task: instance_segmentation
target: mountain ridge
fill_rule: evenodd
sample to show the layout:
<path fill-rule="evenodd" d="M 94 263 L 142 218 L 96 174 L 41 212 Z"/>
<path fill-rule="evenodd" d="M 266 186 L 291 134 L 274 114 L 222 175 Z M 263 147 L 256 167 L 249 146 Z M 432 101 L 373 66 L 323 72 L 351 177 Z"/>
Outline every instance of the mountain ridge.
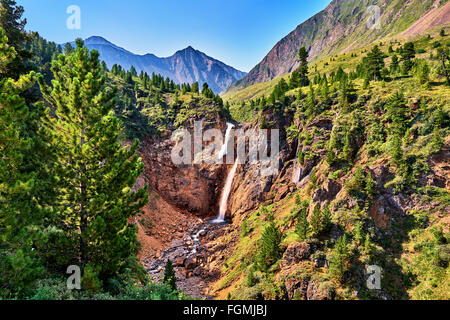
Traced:
<path fill-rule="evenodd" d="M 150 53 L 139 55 L 120 47 L 100 36 L 93 36 L 84 40 L 87 47 L 91 50 L 97 50 L 102 58 L 110 69 L 115 64 L 121 65 L 123 68 L 128 69 L 134 66 L 138 72 L 143 72 L 160 74 L 173 80 L 177 83 L 190 83 L 199 82 L 201 87 L 205 81 L 215 93 L 219 93 L 225 90 L 234 82 L 244 77 L 246 73 L 236 69 L 190 46 L 176 52 L 172 56 L 166 57 L 159 57 L 154 54 Z"/>
<path fill-rule="evenodd" d="M 226 92 L 242 90 L 252 84 L 266 82 L 293 71 L 298 67 L 297 52 L 303 45 L 307 48 L 311 60 L 318 59 L 338 53 L 347 52 L 358 47 L 370 44 L 387 36 L 401 33 L 410 27 L 424 15 L 434 9 L 443 7 L 449 0 L 411 0 L 406 3 L 399 0 L 380 0 L 377 4 L 380 10 L 380 29 L 369 29 L 366 25 L 372 14 L 366 9 L 373 5 L 373 1 L 365 0 L 333 0 L 325 9 L 302 23 L 294 30 L 279 41 L 263 59 L 260 63 L 253 68 L 243 79 L 239 80 L 230 87 Z M 444 8 L 448 9 L 448 5 Z"/>

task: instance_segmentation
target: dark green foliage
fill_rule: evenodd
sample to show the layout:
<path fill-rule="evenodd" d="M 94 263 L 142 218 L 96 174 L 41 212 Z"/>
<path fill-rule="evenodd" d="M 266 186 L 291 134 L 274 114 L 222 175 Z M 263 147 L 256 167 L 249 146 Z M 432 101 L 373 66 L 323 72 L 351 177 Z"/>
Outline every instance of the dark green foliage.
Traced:
<path fill-rule="evenodd" d="M 401 61 L 403 62 L 402 66 L 404 74 L 408 74 L 411 70 L 414 64 L 414 60 L 416 52 L 415 47 L 413 42 L 408 42 L 402 47 L 401 54 Z"/>
<path fill-rule="evenodd" d="M 21 297 L 39 275 L 43 273 L 41 245 L 48 240 L 48 228 L 52 213 L 51 204 L 53 200 L 53 182 L 50 149 L 45 145 L 46 141 L 40 127 L 43 115 L 43 106 L 40 104 L 32 107 L 27 104 L 23 95 L 34 84 L 35 74 L 31 73 L 20 77 L 18 81 L 6 78 L 0 79 L 0 296 L 11 298 L 16 296 Z M 7 45 L 8 39 L 0 27 L 0 70 L 16 58 L 16 50 Z"/>
<path fill-rule="evenodd" d="M 178 290 L 177 289 L 176 281 L 177 281 L 173 265 L 170 259 L 169 259 L 166 264 L 164 274 L 163 283 L 167 285 L 169 287 L 174 291 Z"/>
<path fill-rule="evenodd" d="M 386 113 L 385 118 L 391 122 L 390 130 L 392 133 L 396 133 L 400 135 L 404 135 L 406 128 L 407 111 L 406 100 L 403 94 L 398 91 L 392 95 L 388 100 L 385 106 Z"/>
<path fill-rule="evenodd" d="M 282 235 L 278 229 L 273 222 L 269 222 L 264 229 L 258 244 L 257 266 L 259 270 L 263 271 L 267 271 L 269 267 L 275 263 L 281 256 L 281 252 L 280 245 Z"/>
<path fill-rule="evenodd" d="M 68 245 L 67 254 L 74 261 L 80 261 L 83 268 L 89 264 L 102 279 L 116 275 L 125 267 L 124 261 L 137 253 L 136 227 L 128 224 L 128 219 L 138 214 L 147 201 L 146 190 L 142 188 L 136 192 L 132 190 L 137 179 L 143 170 L 143 164 L 136 153 L 138 146 L 137 142 L 129 147 L 122 145 L 123 141 L 121 137 L 122 127 L 120 122 L 114 115 L 113 111 L 116 101 L 116 90 L 105 90 L 106 78 L 102 75 L 97 51 L 89 52 L 81 40 L 77 40 L 77 47 L 74 53 L 60 56 L 53 64 L 52 70 L 54 75 L 53 88 L 48 87 L 40 76 L 38 79 L 43 96 L 53 109 L 47 116 L 46 125 L 58 162 L 55 172 L 58 178 L 59 194 L 54 206 L 59 210 L 54 222 L 61 226 Z"/>
<path fill-rule="evenodd" d="M 354 176 L 346 182 L 345 187 L 347 192 L 351 195 L 359 198 L 368 199 L 372 198 L 374 194 L 375 190 L 375 183 L 370 172 L 365 173 L 361 166 L 357 166 Z"/>
<path fill-rule="evenodd" d="M 330 275 L 339 281 L 343 281 L 345 273 L 348 271 L 350 254 L 349 252 L 347 239 L 346 234 L 337 240 L 333 251 L 330 260 L 330 264 L 329 271 Z"/>
<path fill-rule="evenodd" d="M 310 83 L 310 85 L 306 103 L 306 109 L 305 114 L 307 118 L 310 118 L 317 114 L 317 109 L 316 98 L 314 89 L 312 85 L 312 83 Z"/>
<path fill-rule="evenodd" d="M 310 225 L 308 221 L 308 216 L 307 209 L 309 205 L 308 201 L 303 203 L 299 202 L 294 210 L 298 210 L 297 221 L 295 231 L 300 241 L 304 241 L 308 239 L 310 231 Z"/>
<path fill-rule="evenodd" d="M 442 66 L 441 73 L 445 76 L 446 82 L 447 85 L 450 86 L 450 65 L 449 61 L 450 59 L 449 48 L 447 47 L 439 47 L 437 51 L 437 56 Z"/>
<path fill-rule="evenodd" d="M 309 55 L 305 47 L 301 47 L 299 51 L 298 56 L 298 60 L 300 64 L 299 68 L 297 69 L 299 82 L 302 87 L 306 86 L 309 82 L 308 75 L 309 71 L 308 70 L 308 62 L 307 60 Z"/>
<path fill-rule="evenodd" d="M 367 56 L 367 62 L 368 74 L 369 78 L 371 78 L 375 81 L 380 80 L 382 79 L 381 75 L 381 71 L 384 67 L 385 65 L 384 60 L 384 56 L 383 52 L 379 49 L 379 47 L 375 45 L 372 50 Z"/>
<path fill-rule="evenodd" d="M 252 265 L 249 270 L 249 272 L 247 278 L 247 286 L 249 287 L 253 287 L 256 283 L 256 279 L 254 274 L 255 270 L 255 269 L 254 265 Z"/>
<path fill-rule="evenodd" d="M 241 237 L 245 237 L 248 233 L 249 232 L 248 227 L 248 225 L 247 220 L 244 220 L 241 227 L 242 231 L 241 229 Z"/>
<path fill-rule="evenodd" d="M 390 67 L 390 71 L 392 75 L 396 75 L 399 71 L 399 60 L 396 54 L 392 57 L 392 61 Z"/>
<path fill-rule="evenodd" d="M 310 223 L 313 234 L 317 236 L 322 232 L 322 217 L 320 209 L 318 205 L 316 205 L 313 210 L 313 213 L 310 220 Z"/>
<path fill-rule="evenodd" d="M 16 1 L 12 0 L 0 0 L 0 26 L 4 31 L 10 46 L 15 48 L 16 52 L 14 58 L 9 61 L 7 65 L 4 65 L 0 71 L 0 78 L 5 78 L 9 77 L 17 80 L 22 75 L 30 70 L 27 63 L 31 56 L 30 52 L 25 49 L 25 43 L 29 38 L 25 31 L 26 19 L 22 18 L 24 11 L 23 7 L 16 4 Z"/>

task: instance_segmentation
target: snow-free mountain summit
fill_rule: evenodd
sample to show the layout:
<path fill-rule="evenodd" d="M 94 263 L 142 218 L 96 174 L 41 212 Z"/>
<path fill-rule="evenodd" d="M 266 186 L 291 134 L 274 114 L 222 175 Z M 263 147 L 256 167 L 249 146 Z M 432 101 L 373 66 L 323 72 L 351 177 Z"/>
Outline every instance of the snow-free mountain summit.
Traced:
<path fill-rule="evenodd" d="M 232 83 L 243 78 L 247 73 L 238 70 L 195 49 L 190 46 L 185 49 L 178 51 L 172 56 L 164 58 L 160 58 L 153 54 L 139 55 L 135 54 L 120 47 L 99 36 L 94 36 L 85 40 L 85 45 L 91 50 L 96 50 L 100 53 L 100 58 L 105 61 L 109 69 L 115 64 L 121 65 L 123 68 L 128 69 L 134 66 L 138 72 L 144 71 L 151 75 L 153 72 L 169 78 L 173 80 L 177 83 L 190 83 L 199 82 L 200 86 L 206 82 L 215 93 L 219 93 L 227 89 Z"/>

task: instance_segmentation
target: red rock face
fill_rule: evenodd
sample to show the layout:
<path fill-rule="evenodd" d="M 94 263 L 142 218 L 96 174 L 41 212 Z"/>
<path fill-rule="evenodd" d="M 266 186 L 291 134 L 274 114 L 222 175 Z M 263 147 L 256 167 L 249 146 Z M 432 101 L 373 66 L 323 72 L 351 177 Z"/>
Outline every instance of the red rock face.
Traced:
<path fill-rule="evenodd" d="M 221 184 L 222 184 L 224 167 L 220 165 L 210 166 L 205 164 L 188 166 L 186 165 L 179 166 L 174 164 L 171 159 L 171 152 L 173 145 L 170 139 L 154 141 L 150 140 L 145 141 L 140 151 L 142 157 L 145 164 L 145 177 L 149 184 L 151 190 L 155 192 L 166 201 L 181 212 L 204 218 L 213 217 L 217 215 Z"/>

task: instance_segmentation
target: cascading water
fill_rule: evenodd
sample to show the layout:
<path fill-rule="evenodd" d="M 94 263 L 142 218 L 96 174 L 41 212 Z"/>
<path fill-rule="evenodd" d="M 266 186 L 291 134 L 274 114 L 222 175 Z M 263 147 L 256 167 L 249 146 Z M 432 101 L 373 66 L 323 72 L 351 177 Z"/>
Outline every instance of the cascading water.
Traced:
<path fill-rule="evenodd" d="M 294 167 L 293 175 L 292 177 L 292 181 L 294 184 L 298 184 L 300 179 L 301 169 L 302 169 L 300 164 L 296 161 Z"/>
<path fill-rule="evenodd" d="M 228 152 L 228 146 L 230 138 L 231 131 L 234 127 L 234 125 L 230 123 L 227 123 L 228 128 L 227 129 L 225 137 L 225 142 L 222 147 L 219 154 L 218 158 L 219 160 L 223 158 Z"/>
<path fill-rule="evenodd" d="M 214 220 L 213 219 L 212 223 L 224 223 L 227 210 L 228 201 L 231 190 L 232 185 L 236 171 L 237 171 L 238 162 L 237 159 L 233 167 L 229 173 L 227 177 L 220 204 L 220 208 L 218 217 Z"/>
<path fill-rule="evenodd" d="M 211 223 L 219 224 L 225 222 L 225 218 L 226 214 L 228 201 L 231 190 L 232 185 L 237 168 L 239 162 L 236 160 L 234 165 L 227 177 L 225 185 L 222 194 L 221 198 L 219 214 L 217 218 L 211 221 Z M 227 123 L 228 126 L 225 138 L 225 142 L 219 154 L 219 159 L 223 158 L 228 152 L 228 144 L 230 139 L 231 131 L 234 127 L 234 124 Z"/>

